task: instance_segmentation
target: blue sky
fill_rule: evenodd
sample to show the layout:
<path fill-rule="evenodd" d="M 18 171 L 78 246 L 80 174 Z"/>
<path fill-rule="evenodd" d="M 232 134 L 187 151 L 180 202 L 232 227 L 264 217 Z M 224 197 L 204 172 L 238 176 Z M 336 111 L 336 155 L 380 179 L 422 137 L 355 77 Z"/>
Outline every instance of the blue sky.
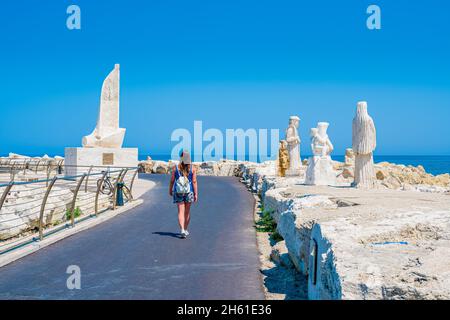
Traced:
<path fill-rule="evenodd" d="M 335 154 L 342 154 L 351 144 L 351 123 L 358 100 L 367 100 L 378 130 L 378 155 L 425 154 L 450 155 L 450 25 L 448 21 L 450 2 L 443 0 L 415 1 L 347 0 L 343 1 L 263 0 L 170 0 L 122 1 L 112 0 L 32 1 L 19 0 L 0 3 L 0 154 L 11 152 L 27 154 L 62 154 L 65 146 L 80 146 L 82 136 L 90 133 L 95 126 L 102 82 L 115 63 L 121 63 L 121 126 L 127 128 L 125 146 L 139 147 L 141 154 L 167 154 L 175 144 L 170 141 L 171 132 L 177 128 L 192 129 L 194 120 L 202 120 L 204 128 L 279 128 L 284 132 L 290 114 L 301 116 L 302 153 L 309 153 L 308 132 L 319 121 L 331 122 L 329 134 L 336 147 Z M 371 31 L 366 28 L 366 8 L 371 4 L 380 5 L 382 12 L 382 30 Z M 71 31 L 66 28 L 66 8 L 71 4 L 80 5 L 82 15 L 82 29 Z"/>

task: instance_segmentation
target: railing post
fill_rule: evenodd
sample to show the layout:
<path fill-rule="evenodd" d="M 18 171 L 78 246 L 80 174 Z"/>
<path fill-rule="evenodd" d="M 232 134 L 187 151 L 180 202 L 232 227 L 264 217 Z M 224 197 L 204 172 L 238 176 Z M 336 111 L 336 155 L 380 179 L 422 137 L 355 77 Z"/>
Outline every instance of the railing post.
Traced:
<path fill-rule="evenodd" d="M 116 208 L 117 194 L 118 184 L 121 183 L 126 174 L 128 170 L 129 169 L 122 169 L 118 176 L 118 177 L 114 185 L 113 196 L 113 208 L 111 209 L 115 210 Z"/>
<path fill-rule="evenodd" d="M 38 160 L 37 165 L 36 163 L 35 174 L 39 173 L 38 172 L 39 165 L 41 161 L 41 160 Z"/>
<path fill-rule="evenodd" d="M 62 167 L 64 160 L 60 160 L 57 164 L 57 172 L 58 174 L 62 174 Z"/>
<path fill-rule="evenodd" d="M 8 195 L 12 188 L 14 184 L 13 182 L 10 182 L 6 187 L 0 199 L 0 210 L 1 210 Z"/>
<path fill-rule="evenodd" d="M 78 183 L 74 192 L 73 200 L 71 204 L 71 212 L 70 210 L 71 216 L 71 224 L 73 228 L 75 224 L 75 208 L 77 196 L 84 179 L 85 179 L 87 175 L 85 173 L 80 179 L 78 182 Z"/>
<path fill-rule="evenodd" d="M 48 182 L 50 178 L 51 168 L 51 164 L 49 163 L 47 163 L 46 176 L 47 180 L 46 181 L 46 186 L 48 186 Z"/>
<path fill-rule="evenodd" d="M 88 171 L 85 184 L 85 193 L 87 193 L 88 189 L 88 184 L 89 178 L 93 168 L 93 167 L 92 165 Z"/>
<path fill-rule="evenodd" d="M 133 175 L 130 185 L 130 187 L 129 187 L 131 199 L 135 198 L 133 197 L 133 193 L 132 192 L 135 179 L 138 173 L 138 169 L 136 169 L 135 173 Z"/>
<path fill-rule="evenodd" d="M 25 177 L 26 173 L 26 172 L 29 166 L 29 164 L 31 160 L 27 160 L 29 161 L 25 161 L 24 168 L 24 172 L 23 173 Z"/>
<path fill-rule="evenodd" d="M 108 173 L 109 172 L 105 171 L 99 183 L 97 183 L 97 189 L 95 199 L 95 214 L 97 217 L 98 213 L 98 204 L 99 194 L 105 180 Z"/>
<path fill-rule="evenodd" d="M 47 190 L 44 196 L 43 201 L 41 205 L 40 215 L 39 220 L 39 239 L 42 240 L 43 240 L 43 236 L 44 220 L 43 222 L 44 216 L 45 208 L 48 197 L 55 183 L 58 178 L 56 177 L 54 177 L 51 181 L 47 188 Z"/>
<path fill-rule="evenodd" d="M 15 178 L 15 174 L 14 171 L 16 163 L 14 162 L 10 170 L 10 181 L 13 182 Z"/>

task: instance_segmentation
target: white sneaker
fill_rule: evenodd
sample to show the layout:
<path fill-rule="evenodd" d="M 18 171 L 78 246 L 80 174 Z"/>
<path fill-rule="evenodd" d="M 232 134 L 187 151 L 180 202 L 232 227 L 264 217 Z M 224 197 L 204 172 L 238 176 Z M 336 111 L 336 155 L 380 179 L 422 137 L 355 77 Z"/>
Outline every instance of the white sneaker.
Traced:
<path fill-rule="evenodd" d="M 189 234 L 188 230 L 185 230 L 185 235 L 188 236 L 189 236 L 190 232 Z"/>
<path fill-rule="evenodd" d="M 184 230 L 182 230 L 180 234 L 181 238 L 184 239 L 187 237 L 186 231 Z"/>

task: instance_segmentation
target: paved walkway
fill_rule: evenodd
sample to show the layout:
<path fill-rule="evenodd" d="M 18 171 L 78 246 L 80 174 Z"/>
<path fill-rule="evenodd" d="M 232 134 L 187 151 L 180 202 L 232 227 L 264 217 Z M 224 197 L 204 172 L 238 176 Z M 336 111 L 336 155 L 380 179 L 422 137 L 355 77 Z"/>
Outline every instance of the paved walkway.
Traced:
<path fill-rule="evenodd" d="M 146 200 L 143 205 L 98 226 L 70 237 L 0 269 L 0 299 L 212 299 L 264 299 L 252 212 L 254 203 L 253 198 L 235 178 L 199 177 L 199 202 L 193 208 L 189 239 L 185 240 L 179 239 L 176 209 L 168 195 L 168 176 L 158 175 L 142 175 L 141 179 L 147 179 L 157 182 L 156 186 L 142 197 Z M 81 270 L 81 290 L 68 290 L 66 284 L 67 277 L 66 270 L 69 265 L 78 265 Z"/>

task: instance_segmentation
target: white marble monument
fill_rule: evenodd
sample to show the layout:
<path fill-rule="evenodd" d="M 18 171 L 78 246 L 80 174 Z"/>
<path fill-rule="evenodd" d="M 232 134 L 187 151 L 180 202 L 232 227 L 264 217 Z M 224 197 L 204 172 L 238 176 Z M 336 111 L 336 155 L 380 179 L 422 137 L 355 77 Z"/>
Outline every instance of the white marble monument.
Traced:
<path fill-rule="evenodd" d="M 289 167 L 285 174 L 288 176 L 299 176 L 300 174 L 301 165 L 300 148 L 300 144 L 301 140 L 298 133 L 300 118 L 296 116 L 291 116 L 289 120 L 289 125 L 286 131 L 286 137 L 287 147 L 289 155 Z"/>
<path fill-rule="evenodd" d="M 356 115 L 353 121 L 353 136 L 352 140 L 353 144 L 353 149 L 355 156 L 355 177 L 353 186 L 358 188 L 369 189 L 375 188 L 376 184 L 376 179 L 373 160 L 373 152 L 376 147 L 376 131 L 373 119 L 369 116 L 367 108 L 367 102 L 361 101 L 363 102 L 358 102 Z"/>
<path fill-rule="evenodd" d="M 333 168 L 332 160 L 330 155 L 334 149 L 334 148 L 328 136 L 327 131 L 330 123 L 320 122 L 317 128 L 311 128 L 311 145 L 313 156 L 309 159 L 306 174 L 305 184 L 310 185 L 328 186 L 336 184 L 336 174 Z"/>
<path fill-rule="evenodd" d="M 90 135 L 84 137 L 82 141 L 83 147 L 90 148 L 98 147 L 113 148 L 121 148 L 122 146 L 126 130 L 119 127 L 119 110 L 120 88 L 120 67 L 117 63 L 115 67 L 104 81 L 102 88 L 99 114 L 96 127 Z"/>
<path fill-rule="evenodd" d="M 83 137 L 82 142 L 82 148 L 66 148 L 65 155 L 66 175 L 71 176 L 82 174 L 87 171 L 86 167 L 93 166 L 118 167 L 136 167 L 138 163 L 138 148 L 122 148 L 124 138 L 126 130 L 119 127 L 120 95 L 120 67 L 117 63 L 114 68 L 103 82 L 100 104 L 100 108 L 96 127 L 90 135 Z"/>

